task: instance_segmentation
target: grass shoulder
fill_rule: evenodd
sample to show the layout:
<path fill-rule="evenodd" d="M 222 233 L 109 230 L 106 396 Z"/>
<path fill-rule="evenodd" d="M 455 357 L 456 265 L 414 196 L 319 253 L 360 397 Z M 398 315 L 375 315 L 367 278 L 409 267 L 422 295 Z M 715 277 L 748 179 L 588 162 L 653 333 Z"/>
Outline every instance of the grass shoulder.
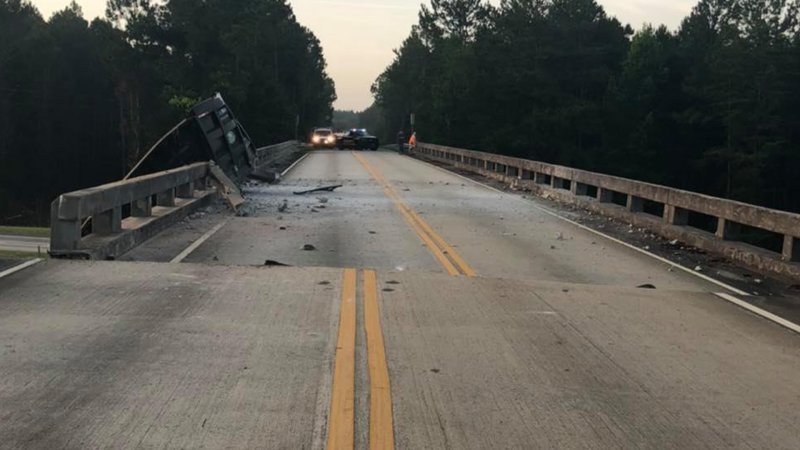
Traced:
<path fill-rule="evenodd" d="M 46 238 L 50 237 L 50 228 L 32 227 L 1 226 L 0 227 L 0 235 L 12 235 L 16 236 L 39 237 Z"/>

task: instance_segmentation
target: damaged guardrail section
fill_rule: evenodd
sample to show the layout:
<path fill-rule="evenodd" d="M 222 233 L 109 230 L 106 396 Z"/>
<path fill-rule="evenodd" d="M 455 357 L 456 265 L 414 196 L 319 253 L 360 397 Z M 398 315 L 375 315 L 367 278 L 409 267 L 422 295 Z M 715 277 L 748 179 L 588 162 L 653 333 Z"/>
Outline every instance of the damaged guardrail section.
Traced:
<path fill-rule="evenodd" d="M 51 256 L 60 257 L 90 259 L 105 259 L 117 257 L 184 217 L 197 208 L 206 204 L 217 195 L 217 190 L 209 189 L 210 163 L 202 162 L 178 168 L 61 195 L 51 204 Z M 91 219 L 91 232 L 85 236 L 82 229 L 86 219 Z"/>
<path fill-rule="evenodd" d="M 414 152 L 427 158 L 448 163 L 460 169 L 480 174 L 515 186 L 578 205 L 602 214 L 618 218 L 647 229 L 670 239 L 676 239 L 703 250 L 723 255 L 761 272 L 797 279 L 800 275 L 800 215 L 653 184 L 534 161 L 425 143 L 419 143 Z M 766 237 L 777 244 L 767 246 L 744 242 L 754 234 Z"/>

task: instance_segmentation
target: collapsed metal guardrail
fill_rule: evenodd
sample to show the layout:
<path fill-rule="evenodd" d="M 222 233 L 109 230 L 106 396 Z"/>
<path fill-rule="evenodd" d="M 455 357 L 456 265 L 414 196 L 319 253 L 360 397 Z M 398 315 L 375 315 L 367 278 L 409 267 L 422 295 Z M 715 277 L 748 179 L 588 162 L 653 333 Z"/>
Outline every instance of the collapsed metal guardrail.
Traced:
<path fill-rule="evenodd" d="M 561 166 L 523 159 L 420 142 L 414 152 L 428 158 L 448 163 L 462 169 L 557 198 L 609 216 L 617 217 L 671 239 L 676 239 L 698 248 L 725 256 L 761 272 L 797 279 L 800 273 L 800 215 L 658 185 Z M 739 241 L 744 226 L 783 236 L 783 244 L 780 253 Z M 700 214 L 716 221 L 715 232 L 704 231 L 691 225 L 690 217 L 694 214 Z"/>

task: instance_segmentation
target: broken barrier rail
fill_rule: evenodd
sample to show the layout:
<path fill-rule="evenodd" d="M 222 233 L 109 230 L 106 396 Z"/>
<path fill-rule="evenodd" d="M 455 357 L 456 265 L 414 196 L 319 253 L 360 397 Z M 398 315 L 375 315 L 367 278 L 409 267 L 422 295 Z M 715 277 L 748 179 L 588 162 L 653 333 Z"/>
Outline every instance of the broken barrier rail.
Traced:
<path fill-rule="evenodd" d="M 87 259 L 105 259 L 117 257 L 148 239 L 172 224 L 182 219 L 196 209 L 207 204 L 217 196 L 217 190 L 210 187 L 211 163 L 201 162 L 177 168 L 60 195 L 51 205 L 51 235 L 50 254 L 55 257 Z M 87 219 L 91 219 L 91 233 L 84 235 L 81 224 Z"/>
<path fill-rule="evenodd" d="M 519 187 L 524 188 L 610 216 L 618 218 L 647 229 L 670 239 L 676 239 L 703 250 L 723 255 L 758 271 L 794 279 L 800 278 L 800 215 L 678 189 L 551 164 L 494 154 L 420 142 L 415 149 L 416 154 Z M 775 245 L 768 246 L 745 242 L 748 236 L 754 234 L 765 236 Z"/>

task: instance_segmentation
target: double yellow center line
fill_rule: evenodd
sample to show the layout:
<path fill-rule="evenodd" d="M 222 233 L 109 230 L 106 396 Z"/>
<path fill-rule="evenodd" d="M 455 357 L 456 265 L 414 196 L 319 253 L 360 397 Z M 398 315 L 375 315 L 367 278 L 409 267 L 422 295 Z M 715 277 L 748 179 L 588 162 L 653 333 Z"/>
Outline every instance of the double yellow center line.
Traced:
<path fill-rule="evenodd" d="M 373 166 L 360 154 L 353 152 L 353 155 L 382 187 L 386 196 L 390 199 L 409 225 L 416 233 L 443 268 L 452 276 L 464 275 L 470 277 L 475 277 L 476 273 L 447 241 L 443 238 L 404 201 L 391 184 L 378 169 Z"/>
<path fill-rule="evenodd" d="M 343 277 L 342 294 L 329 418 L 327 446 L 328 450 L 353 450 L 355 443 L 355 374 L 358 271 L 354 269 L 345 269 Z M 390 382 L 383 334 L 381 326 L 377 276 L 374 270 L 363 270 L 362 277 L 364 312 L 363 322 L 365 330 L 369 381 L 369 450 L 394 450 L 394 436 Z M 475 277 L 476 273 L 446 240 L 442 237 L 406 203 L 384 175 L 362 156 L 354 152 L 353 155 L 382 187 L 385 194 L 393 203 L 408 224 L 416 233 L 435 258 L 451 276 Z"/>
<path fill-rule="evenodd" d="M 355 423 L 355 355 L 356 351 L 357 271 L 352 268 L 344 271 L 339 326 L 335 358 L 327 446 L 328 450 L 350 450 L 354 449 Z M 366 270 L 362 273 L 363 285 L 364 319 L 370 387 L 369 434 L 369 446 L 371 450 L 392 450 L 394 446 L 391 391 L 378 303 L 378 287 L 376 271 Z"/>

